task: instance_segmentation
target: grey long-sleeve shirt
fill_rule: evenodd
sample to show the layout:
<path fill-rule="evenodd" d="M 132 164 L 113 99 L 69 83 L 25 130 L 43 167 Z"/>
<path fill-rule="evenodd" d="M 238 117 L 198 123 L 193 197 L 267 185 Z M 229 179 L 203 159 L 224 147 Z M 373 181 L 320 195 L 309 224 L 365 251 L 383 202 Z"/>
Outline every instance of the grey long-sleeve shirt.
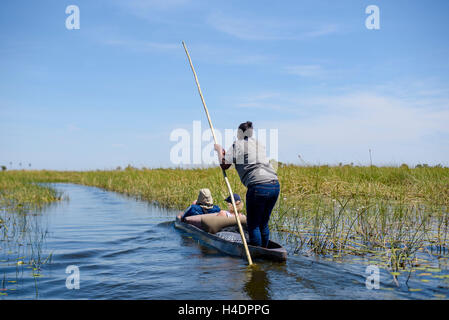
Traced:
<path fill-rule="evenodd" d="M 231 148 L 225 153 L 225 163 L 230 164 L 235 164 L 236 169 L 243 184 L 247 187 L 255 184 L 266 183 L 278 179 L 277 175 L 266 156 L 266 151 L 265 147 L 253 138 L 248 138 L 246 139 L 242 139 L 236 140 Z"/>

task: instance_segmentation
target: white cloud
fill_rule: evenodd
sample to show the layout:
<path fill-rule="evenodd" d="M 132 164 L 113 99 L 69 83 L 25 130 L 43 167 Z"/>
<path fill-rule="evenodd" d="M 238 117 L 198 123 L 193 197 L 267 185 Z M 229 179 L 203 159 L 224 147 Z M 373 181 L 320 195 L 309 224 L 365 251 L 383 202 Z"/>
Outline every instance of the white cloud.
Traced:
<path fill-rule="evenodd" d="M 107 45 L 125 47 L 131 50 L 139 51 L 152 52 L 164 52 L 176 50 L 180 50 L 180 44 L 173 43 L 159 42 L 141 40 L 121 39 L 111 39 L 107 40 L 103 40 L 103 43 Z"/>
<path fill-rule="evenodd" d="M 340 142 L 350 143 L 383 142 L 387 143 L 396 142 L 412 142 L 436 131 L 449 133 L 449 126 L 445 125 L 449 122 L 449 110 L 436 112 L 425 108 L 408 105 L 399 99 L 393 97 L 381 96 L 371 93 L 357 93 L 347 95 L 322 98 L 318 99 L 317 106 L 329 107 L 328 112 L 302 122 L 302 127 L 306 129 L 308 133 L 312 133 L 314 140 L 323 143 L 336 143 Z"/>
<path fill-rule="evenodd" d="M 275 59 L 273 56 L 263 53 L 251 52 L 235 47 L 226 46 L 201 43 L 186 43 L 193 61 L 202 61 L 210 63 L 237 65 L 257 65 L 269 63 Z M 184 51 L 182 47 L 181 42 L 177 43 L 173 42 L 162 42 L 143 40 L 138 40 L 128 36 L 119 36 L 107 38 L 101 34 L 96 37 L 102 44 L 110 46 L 122 47 L 131 51 L 142 52 L 165 53 L 184 55 Z"/>
<path fill-rule="evenodd" d="M 268 63 L 275 59 L 273 56 L 264 53 L 250 52 L 240 48 L 220 45 L 215 45 L 200 43 L 194 43 L 192 44 L 186 43 L 193 60 L 195 61 L 199 60 L 211 63 L 239 65 L 255 65 Z"/>
<path fill-rule="evenodd" d="M 150 12 L 156 10 L 160 11 L 165 10 L 171 10 L 177 8 L 182 7 L 190 3 L 190 0 L 126 0 L 128 1 L 123 1 L 115 2 L 119 5 L 126 8 L 132 12 L 138 15 L 142 15 Z"/>
<path fill-rule="evenodd" d="M 289 103 L 287 103 L 281 94 L 277 92 L 264 92 L 252 96 L 238 99 L 243 102 L 236 103 L 235 105 L 240 108 L 263 109 L 286 111 L 289 111 L 289 106 L 288 108 Z"/>
<path fill-rule="evenodd" d="M 285 67 L 286 72 L 290 74 L 298 75 L 302 77 L 322 77 L 325 73 L 324 69 L 319 65 L 296 65 L 294 66 L 289 66 Z"/>
<path fill-rule="evenodd" d="M 225 16 L 223 13 L 214 13 L 208 16 L 207 22 L 214 28 L 222 32 L 244 40 L 298 40 L 323 36 L 335 33 L 339 30 L 337 26 L 328 24 L 320 26 L 316 26 L 311 30 L 309 26 L 305 27 L 296 21 L 280 20 L 265 18 Z"/>
<path fill-rule="evenodd" d="M 376 151 L 376 160 L 378 164 L 399 164 L 403 162 L 414 163 L 422 162 L 449 164 L 449 104 L 444 108 L 427 104 L 425 97 L 417 96 L 411 104 L 410 97 L 406 99 L 376 92 L 365 92 L 361 91 L 337 95 L 303 97 L 283 94 L 276 95 L 272 93 L 263 98 L 264 94 L 248 99 L 246 107 L 275 110 L 291 116 L 289 120 L 258 121 L 257 127 L 274 128 L 279 129 L 280 149 L 280 160 L 299 161 L 296 154 L 300 154 L 309 162 L 318 163 L 359 162 L 367 164 L 368 159 L 367 154 L 369 147 Z"/>
<path fill-rule="evenodd" d="M 69 124 L 66 126 L 67 130 L 67 131 L 72 132 L 77 132 L 81 130 L 79 127 L 74 124 Z"/>
<path fill-rule="evenodd" d="M 339 32 L 338 31 L 338 26 L 334 24 L 329 24 L 331 25 L 326 25 L 322 26 L 315 30 L 306 32 L 303 35 L 304 38 L 310 38 L 323 36 L 335 33 Z"/>
<path fill-rule="evenodd" d="M 179 11 L 192 7 L 194 3 L 189 0 L 115 0 L 113 3 L 119 7 L 121 11 L 131 14 L 150 23 L 164 24 L 172 26 L 181 24 L 185 25 L 185 20 L 180 21 L 180 19 L 173 16 L 175 14 Z"/>

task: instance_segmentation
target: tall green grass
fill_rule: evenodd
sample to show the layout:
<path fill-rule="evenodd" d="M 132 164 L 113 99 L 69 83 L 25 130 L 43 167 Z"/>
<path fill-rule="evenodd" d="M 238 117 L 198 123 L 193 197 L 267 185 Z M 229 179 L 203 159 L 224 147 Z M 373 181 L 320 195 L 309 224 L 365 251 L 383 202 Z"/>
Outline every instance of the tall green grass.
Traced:
<path fill-rule="evenodd" d="M 282 165 L 278 170 L 282 195 L 286 199 L 283 204 L 303 204 L 316 196 L 321 199 L 349 198 L 351 197 L 363 200 L 415 203 L 424 203 L 428 205 L 449 205 L 449 168 L 419 168 L 397 167 L 311 166 L 305 167 L 289 165 Z M 35 189 L 42 191 L 46 189 L 46 194 L 35 195 L 30 191 L 36 187 L 26 186 L 26 182 L 68 182 L 100 187 L 150 201 L 157 201 L 160 206 L 182 210 L 195 196 L 200 188 L 208 187 L 219 201 L 227 196 L 220 168 L 196 169 L 146 169 L 140 170 L 129 167 L 124 170 L 100 171 L 12 171 L 0 173 L 0 190 L 18 187 L 24 190 L 19 192 L 17 200 L 23 199 L 33 201 L 33 197 L 44 201 L 51 200 L 53 194 L 46 188 Z M 234 170 L 229 170 L 228 175 L 233 189 L 243 196 L 246 191 Z"/>
<path fill-rule="evenodd" d="M 52 188 L 41 186 L 35 183 L 34 178 L 23 172 L 0 172 L 0 208 L 10 208 L 18 210 L 21 209 L 32 209 L 41 208 L 45 205 L 61 199 L 61 195 Z"/>

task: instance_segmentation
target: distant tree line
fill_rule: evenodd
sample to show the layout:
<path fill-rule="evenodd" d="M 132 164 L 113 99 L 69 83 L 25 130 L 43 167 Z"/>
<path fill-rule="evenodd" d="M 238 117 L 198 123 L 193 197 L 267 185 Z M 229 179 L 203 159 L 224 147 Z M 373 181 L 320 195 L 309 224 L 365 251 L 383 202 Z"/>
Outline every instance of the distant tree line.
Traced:
<path fill-rule="evenodd" d="M 7 170 L 7 166 L 3 165 L 0 165 L 0 167 L 2 171 L 6 171 Z M 12 168 L 13 164 L 13 162 L 9 162 L 9 167 Z M 19 167 L 22 167 L 22 162 L 20 162 L 18 163 Z M 28 163 L 28 167 L 31 168 L 32 164 L 30 163 Z"/>

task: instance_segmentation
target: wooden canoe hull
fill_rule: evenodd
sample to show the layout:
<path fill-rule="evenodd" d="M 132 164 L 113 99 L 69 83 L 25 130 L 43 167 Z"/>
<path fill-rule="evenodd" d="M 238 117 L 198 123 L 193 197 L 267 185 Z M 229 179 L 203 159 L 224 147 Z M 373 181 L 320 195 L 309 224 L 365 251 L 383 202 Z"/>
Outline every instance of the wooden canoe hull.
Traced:
<path fill-rule="evenodd" d="M 229 241 L 207 232 L 193 225 L 182 222 L 179 218 L 176 218 L 175 223 L 175 227 L 188 233 L 193 235 L 197 239 L 206 244 L 232 256 L 236 256 L 246 258 L 244 247 L 242 243 Z M 286 261 L 287 257 L 287 253 L 285 249 L 277 243 L 270 241 L 269 248 L 265 248 L 248 245 L 251 256 L 253 260 L 258 259 L 268 260 L 280 262 Z"/>

